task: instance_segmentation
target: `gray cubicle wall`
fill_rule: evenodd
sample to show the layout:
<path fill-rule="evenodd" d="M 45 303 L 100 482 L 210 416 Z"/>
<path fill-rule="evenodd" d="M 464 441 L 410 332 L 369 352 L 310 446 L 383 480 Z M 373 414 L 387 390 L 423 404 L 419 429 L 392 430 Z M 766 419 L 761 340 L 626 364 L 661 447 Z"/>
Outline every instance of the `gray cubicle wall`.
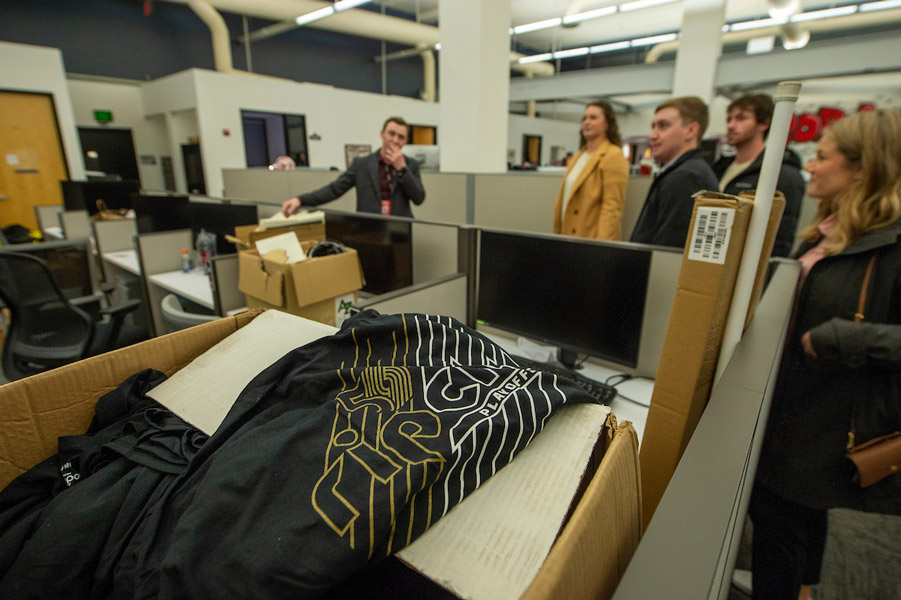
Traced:
<path fill-rule="evenodd" d="M 468 308 L 468 276 L 464 273 L 455 273 L 434 280 L 410 286 L 384 294 L 368 298 L 354 304 L 353 310 L 374 309 L 383 314 L 412 313 L 434 314 L 452 317 L 466 324 Z"/>
<path fill-rule="evenodd" d="M 539 233 L 551 233 L 553 229 L 554 207 L 563 177 L 560 173 L 511 172 L 502 174 L 480 174 L 474 176 L 474 218 L 473 222 L 476 226 Z M 623 239 L 628 240 L 640 213 L 652 181 L 651 177 L 631 177 L 627 186 L 623 212 Z"/>
<path fill-rule="evenodd" d="M 258 168 L 254 169 L 223 169 L 225 195 L 229 198 L 249 200 L 255 203 L 280 206 L 288 198 L 319 188 L 332 182 L 341 174 L 336 171 L 301 169 L 291 171 L 273 171 Z M 424 204 L 412 208 L 416 219 L 454 223 L 467 223 L 468 176 L 464 174 L 426 172 L 421 174 L 426 195 Z M 356 192 L 352 187 L 343 197 L 324 205 L 331 209 L 351 212 L 356 210 Z"/>
<path fill-rule="evenodd" d="M 612 600 L 640 600 L 663 597 L 690 600 L 727 598 L 736 556 L 762 441 L 799 273 L 799 264 L 793 261 L 777 261 L 779 265 L 763 296 L 751 321 L 720 379 L 712 389 L 710 399 L 651 521 L 614 595 Z"/>

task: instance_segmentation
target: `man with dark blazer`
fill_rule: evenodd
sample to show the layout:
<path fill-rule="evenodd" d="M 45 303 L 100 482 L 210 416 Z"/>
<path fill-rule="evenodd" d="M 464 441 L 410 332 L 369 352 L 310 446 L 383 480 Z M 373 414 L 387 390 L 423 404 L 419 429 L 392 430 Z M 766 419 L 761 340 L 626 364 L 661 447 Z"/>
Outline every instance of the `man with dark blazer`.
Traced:
<path fill-rule="evenodd" d="M 381 132 L 382 146 L 376 153 L 354 159 L 348 169 L 333 182 L 317 190 L 299 195 L 284 202 L 281 210 L 286 217 L 302 206 L 317 206 L 336 199 L 341 196 L 352 187 L 356 187 L 357 211 L 377 214 L 413 217 L 409 203 L 420 205 L 426 199 L 417 161 L 403 156 L 402 149 L 408 140 L 408 125 L 401 117 L 390 117 L 384 124 Z"/>
<path fill-rule="evenodd" d="M 735 149 L 734 156 L 722 157 L 712 167 L 719 180 L 719 189 L 725 193 L 736 195 L 742 192 L 756 189 L 761 170 L 766 140 L 775 106 L 772 97 L 762 94 L 749 94 L 734 100 L 727 109 L 727 143 Z M 806 185 L 801 174 L 801 160 L 793 150 L 786 148 L 777 180 L 776 189 L 784 194 L 786 203 L 772 252 L 773 256 L 788 256 L 793 247 Z"/>
<path fill-rule="evenodd" d="M 649 138 L 652 156 L 661 166 L 651 186 L 629 241 L 650 244 L 672 246 L 681 248 L 685 245 L 694 205 L 694 193 L 703 190 L 718 190 L 717 179 L 699 147 L 709 121 L 707 105 L 698 97 L 680 97 L 666 101 L 657 107 L 652 124 L 652 131 Z"/>

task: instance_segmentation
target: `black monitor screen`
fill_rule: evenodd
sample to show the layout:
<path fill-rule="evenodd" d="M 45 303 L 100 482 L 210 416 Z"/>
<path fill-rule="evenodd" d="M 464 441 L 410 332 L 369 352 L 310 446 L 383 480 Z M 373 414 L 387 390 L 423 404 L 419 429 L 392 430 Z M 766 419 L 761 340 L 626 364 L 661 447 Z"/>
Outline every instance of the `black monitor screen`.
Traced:
<path fill-rule="evenodd" d="M 327 213 L 326 218 L 326 238 L 340 242 L 357 251 L 365 280 L 363 291 L 374 294 L 380 294 L 404 287 L 412 285 L 412 225 L 410 221 L 398 220 L 375 216 Z"/>
<path fill-rule="evenodd" d="M 643 315 L 652 251 L 579 240 L 486 231 L 480 233 L 477 316 L 479 322 L 524 336 L 628 366 L 637 366 Z"/>
<path fill-rule="evenodd" d="M 232 254 L 236 252 L 236 246 L 225 239 L 225 235 L 235 236 L 235 227 L 258 224 L 257 206 L 250 204 L 226 204 L 202 202 L 190 202 L 189 211 L 194 241 L 202 229 L 215 235 L 217 244 L 217 255 Z"/>
<path fill-rule="evenodd" d="M 102 200 L 107 209 L 132 209 L 132 197 L 139 192 L 139 182 L 135 180 L 125 180 L 123 181 L 61 181 L 64 204 L 66 210 L 86 210 L 90 215 L 98 212 L 97 200 Z"/>
<path fill-rule="evenodd" d="M 139 234 L 190 228 L 191 224 L 188 206 L 190 201 L 186 195 L 138 195 L 133 198 L 133 207 L 135 212 L 136 226 Z"/>

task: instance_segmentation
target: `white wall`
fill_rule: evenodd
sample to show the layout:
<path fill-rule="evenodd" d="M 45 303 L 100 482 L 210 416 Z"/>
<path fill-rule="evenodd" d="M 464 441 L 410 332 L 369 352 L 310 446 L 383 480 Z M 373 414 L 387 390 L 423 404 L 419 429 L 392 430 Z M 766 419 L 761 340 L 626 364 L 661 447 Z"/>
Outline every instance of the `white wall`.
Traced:
<path fill-rule="evenodd" d="M 18 91 L 50 94 L 53 98 L 57 119 L 70 178 L 80 180 L 85 178 L 83 157 L 75 123 L 70 93 L 65 77 L 65 71 L 61 53 L 58 49 L 4 42 L 0 42 L 0 89 L 11 91 Z"/>
<path fill-rule="evenodd" d="M 564 148 L 563 152 L 578 152 L 580 124 L 576 122 L 555 120 L 543 118 L 532 118 L 521 115 L 510 114 L 509 118 L 508 137 L 508 149 L 513 149 L 515 153 L 514 164 L 522 163 L 523 135 L 537 135 L 542 137 L 541 154 L 540 161 L 541 165 L 547 165 L 551 159 L 551 146 L 560 146 Z"/>
<path fill-rule="evenodd" d="M 344 144 L 370 144 L 375 151 L 381 144 L 379 133 L 386 118 L 395 115 L 401 116 L 411 123 L 438 126 L 438 105 L 413 99 L 345 90 L 319 85 L 244 74 L 226 74 L 195 69 L 198 125 L 208 193 L 214 196 L 223 194 L 221 169 L 246 167 L 241 118 L 241 109 L 305 115 L 308 138 L 308 153 L 311 167 L 345 167 Z M 315 133 L 320 140 L 309 139 Z"/>
<path fill-rule="evenodd" d="M 78 80 L 69 80 L 68 84 L 71 94 L 76 124 L 80 127 L 108 127 L 114 129 L 131 129 L 142 188 L 153 190 L 163 190 L 164 186 L 160 156 L 169 155 L 168 136 L 158 117 L 147 117 L 144 105 L 141 84 L 115 83 Z M 94 119 L 93 110 L 110 110 L 113 115 L 113 122 L 107 125 L 97 123 Z M 141 164 L 140 155 L 154 156 L 155 164 L 149 165 Z"/>

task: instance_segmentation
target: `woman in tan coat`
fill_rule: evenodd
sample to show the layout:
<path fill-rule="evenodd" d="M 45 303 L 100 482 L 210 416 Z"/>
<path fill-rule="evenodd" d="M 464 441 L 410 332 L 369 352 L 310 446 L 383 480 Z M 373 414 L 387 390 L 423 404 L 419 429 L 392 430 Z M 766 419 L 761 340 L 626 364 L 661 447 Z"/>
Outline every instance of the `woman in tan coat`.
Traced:
<path fill-rule="evenodd" d="M 557 197 L 554 213 L 554 233 L 604 240 L 620 240 L 622 215 L 629 170 L 629 165 L 621 149 L 621 141 L 615 116 L 611 106 L 605 102 L 597 101 L 586 106 L 581 125 L 581 147 L 579 152 L 571 158 Z"/>

